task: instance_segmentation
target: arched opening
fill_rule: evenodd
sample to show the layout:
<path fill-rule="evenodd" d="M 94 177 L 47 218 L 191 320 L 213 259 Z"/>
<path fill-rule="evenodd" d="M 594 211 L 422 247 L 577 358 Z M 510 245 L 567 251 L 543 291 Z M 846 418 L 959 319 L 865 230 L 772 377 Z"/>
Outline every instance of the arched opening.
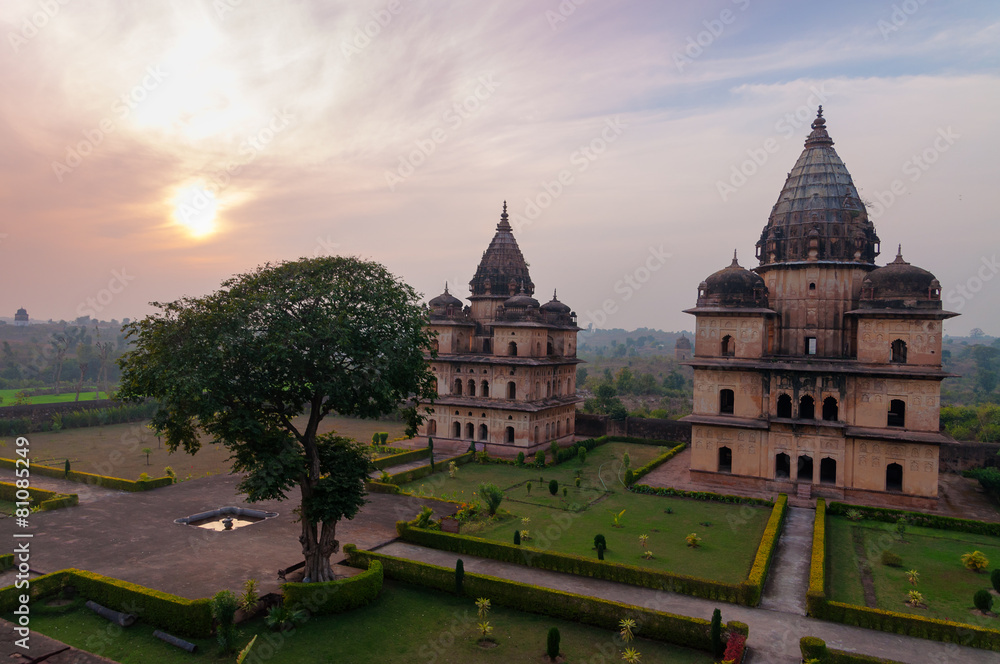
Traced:
<path fill-rule="evenodd" d="M 734 414 L 734 391 L 730 389 L 722 389 L 720 391 L 719 402 L 720 414 Z"/>
<path fill-rule="evenodd" d="M 484 379 L 481 383 L 481 397 L 489 397 L 489 382 Z"/>
<path fill-rule="evenodd" d="M 732 336 L 726 335 L 722 338 L 721 345 L 721 354 L 724 356 L 734 356 L 735 352 L 735 343 Z"/>
<path fill-rule="evenodd" d="M 505 436 L 507 443 L 515 443 L 515 433 L 513 427 L 506 427 Z"/>
<path fill-rule="evenodd" d="M 572 433 L 573 430 L 571 426 L 571 420 L 570 418 L 566 418 L 566 431 L 567 435 Z"/>
<path fill-rule="evenodd" d="M 823 400 L 822 417 L 823 421 L 838 421 L 839 407 L 836 398 L 832 397 L 828 397 Z"/>
<path fill-rule="evenodd" d="M 776 415 L 780 418 L 792 418 L 792 400 L 790 395 L 786 394 L 779 394 L 777 401 L 777 408 Z"/>
<path fill-rule="evenodd" d="M 541 346 L 540 342 L 536 342 L 535 355 L 537 356 L 541 356 Z"/>
<path fill-rule="evenodd" d="M 427 424 L 427 436 L 433 436 L 437 434 L 437 429 L 436 420 L 430 419 Z"/>
<path fill-rule="evenodd" d="M 898 427 L 905 427 L 905 413 L 906 405 L 904 401 L 899 399 L 894 399 L 890 401 L 890 407 L 887 416 L 887 426 Z"/>
<path fill-rule="evenodd" d="M 466 424 L 466 438 L 471 440 L 474 439 L 475 429 L 475 425 L 471 422 Z"/>
<path fill-rule="evenodd" d="M 550 440 L 551 436 L 551 431 L 550 424 L 546 422 L 545 429 L 545 438 L 546 440 Z"/>
<path fill-rule="evenodd" d="M 907 360 L 907 345 L 905 341 L 896 338 L 891 344 L 891 352 L 890 363 L 898 363 L 905 364 Z"/>
<path fill-rule="evenodd" d="M 507 398 L 512 400 L 516 398 L 516 383 L 513 381 L 509 381 L 507 385 Z"/>
<path fill-rule="evenodd" d="M 813 460 L 811 456 L 805 455 L 800 455 L 798 459 L 796 480 L 801 481 L 812 482 L 813 478 Z"/>
<path fill-rule="evenodd" d="M 723 446 L 718 449 L 718 472 L 723 473 L 732 473 L 732 451 L 730 447 Z"/>
<path fill-rule="evenodd" d="M 463 384 L 461 378 L 456 378 L 454 384 L 453 393 L 454 395 L 461 396 L 463 392 Z"/>
<path fill-rule="evenodd" d="M 468 379 L 468 395 L 474 397 L 476 394 L 476 382 L 472 379 Z"/>
<path fill-rule="evenodd" d="M 453 423 L 452 431 L 453 437 L 457 439 L 461 438 L 461 423 L 457 421 Z"/>
<path fill-rule="evenodd" d="M 546 354 L 551 356 L 555 354 L 554 351 L 554 347 L 551 339 L 550 338 L 547 342 L 546 350 Z"/>
<path fill-rule="evenodd" d="M 788 454 L 784 453 L 778 453 L 775 458 L 775 479 L 790 479 L 790 458 Z"/>
<path fill-rule="evenodd" d="M 517 344 L 511 340 L 508 345 L 508 349 L 507 356 L 517 356 Z"/>
<path fill-rule="evenodd" d="M 552 385 L 550 381 L 546 383 L 546 398 L 551 397 L 551 389 Z"/>
<path fill-rule="evenodd" d="M 479 441 L 486 441 L 488 438 L 488 428 L 486 424 L 479 424 Z"/>
<path fill-rule="evenodd" d="M 562 433 L 561 426 L 562 425 L 561 421 L 557 421 L 556 424 L 556 436 L 557 438 L 561 437 Z"/>
<path fill-rule="evenodd" d="M 798 417 L 801 419 L 815 419 L 815 403 L 813 397 L 809 395 L 804 395 L 800 400 Z"/>
<path fill-rule="evenodd" d="M 536 381 L 535 385 L 534 396 L 535 399 L 541 398 L 541 394 L 540 383 L 539 381 Z"/>
<path fill-rule="evenodd" d="M 540 431 L 539 426 L 536 425 L 534 428 L 534 434 L 533 441 L 536 445 L 537 444 L 541 442 L 540 437 Z"/>
<path fill-rule="evenodd" d="M 822 458 L 820 464 L 820 484 L 836 484 L 837 473 L 836 468 L 837 464 L 835 459 L 831 458 Z"/>
<path fill-rule="evenodd" d="M 886 480 L 885 491 L 901 492 L 903 485 L 903 469 L 901 465 L 897 463 L 891 463 L 886 468 Z"/>
<path fill-rule="evenodd" d="M 483 342 L 483 352 L 486 353 L 490 353 L 491 351 L 491 340 L 489 339 L 484 339 Z"/>

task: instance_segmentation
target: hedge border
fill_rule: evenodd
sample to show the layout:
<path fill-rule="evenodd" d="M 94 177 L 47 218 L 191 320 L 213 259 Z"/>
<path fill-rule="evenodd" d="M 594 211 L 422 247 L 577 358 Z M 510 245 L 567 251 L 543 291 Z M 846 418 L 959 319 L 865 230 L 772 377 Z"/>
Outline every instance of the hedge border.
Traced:
<path fill-rule="evenodd" d="M 20 596 L 26 594 L 34 600 L 56 592 L 68 585 L 73 585 L 81 595 L 109 608 L 134 614 L 143 622 L 176 634 L 198 638 L 210 637 L 212 628 L 211 603 L 210 599 L 191 600 L 92 572 L 70 568 L 31 579 L 29 587 L 25 589 L 9 586 L 0 590 L 0 614 L 10 613 L 21 604 Z"/>
<path fill-rule="evenodd" d="M 0 555 L 0 572 L 4 571 L 13 567 L 14 565 L 14 554 L 12 553 Z"/>
<path fill-rule="evenodd" d="M 30 502 L 32 506 L 36 506 L 42 511 L 48 511 L 79 504 L 79 498 L 77 494 L 61 494 L 57 492 L 30 486 L 27 490 L 31 498 Z M 14 483 L 0 482 L 0 499 L 15 503 L 19 502 L 15 493 L 20 490 Z"/>
<path fill-rule="evenodd" d="M 429 448 L 419 448 L 421 449 L 412 450 L 375 459 L 372 465 L 378 470 L 383 470 L 392 466 L 399 465 L 413 461 L 429 458 L 431 452 Z"/>
<path fill-rule="evenodd" d="M 405 483 L 428 476 L 436 472 L 440 472 L 443 462 L 436 462 L 433 467 L 429 464 L 406 470 L 400 472 L 389 476 L 387 480 L 380 480 L 379 483 L 384 484 L 392 484 L 398 486 Z M 454 462 L 459 465 L 463 465 L 474 460 L 475 452 L 468 452 L 457 457 L 452 458 L 447 461 Z"/>
<path fill-rule="evenodd" d="M 653 570 L 644 567 L 598 560 L 588 557 L 542 550 L 527 546 L 502 543 L 465 535 L 415 527 L 412 522 L 401 521 L 396 523 L 397 533 L 401 540 L 426 547 L 552 571 L 600 579 L 631 585 L 669 591 L 702 598 L 755 607 L 759 602 L 787 508 L 787 496 L 782 494 L 775 504 L 761 540 L 748 578 L 738 584 L 728 583 L 682 574 Z"/>
<path fill-rule="evenodd" d="M 807 613 L 813 617 L 833 622 L 898 634 L 957 644 L 987 650 L 1000 651 L 1000 631 L 952 621 L 948 621 L 831 601 L 827 598 L 825 586 L 826 544 L 826 507 L 818 502 L 816 518 L 814 522 L 813 549 L 810 568 L 810 585 L 807 594 Z M 838 503 L 836 508 L 848 507 Z"/>
<path fill-rule="evenodd" d="M 905 517 L 909 525 L 952 531 L 994 536 L 1000 537 L 1000 523 L 993 523 L 900 510 L 847 504 L 833 501 L 828 507 L 828 513 L 832 515 L 844 515 L 849 510 L 858 510 L 865 518 L 883 522 L 896 523 L 900 517 Z"/>
<path fill-rule="evenodd" d="M 147 480 L 130 480 L 76 471 L 71 470 L 67 475 L 64 468 L 57 468 L 40 465 L 31 464 L 31 473 L 58 479 L 64 479 L 89 485 L 95 485 L 110 489 L 136 492 L 150 490 L 173 484 L 173 478 L 165 477 Z M 4 458 L 0 458 L 0 468 L 16 469 L 16 460 Z"/>
<path fill-rule="evenodd" d="M 282 584 L 283 598 L 284 605 L 293 610 L 303 608 L 314 614 L 335 614 L 366 606 L 375 600 L 382 590 L 384 577 L 382 564 L 375 560 L 360 574 L 345 579 L 319 583 L 300 583 L 290 582 Z"/>
<path fill-rule="evenodd" d="M 640 479 L 671 459 L 682 451 L 687 447 L 687 443 L 681 443 L 642 466 L 634 470 L 632 475 L 633 481 L 631 486 Z"/>
<path fill-rule="evenodd" d="M 711 645 L 709 636 L 710 620 L 693 618 L 537 586 L 490 576 L 466 572 L 463 579 L 463 593 L 470 597 L 488 597 L 492 603 L 521 611 L 574 621 L 613 631 L 619 630 L 619 621 L 624 617 L 633 617 L 638 623 L 637 634 L 643 637 L 709 652 Z M 396 580 L 451 593 L 455 591 L 455 574 L 453 569 L 357 549 L 352 543 L 343 547 L 349 565 L 364 569 L 372 562 L 378 561 L 382 563 L 385 575 Z M 748 635 L 748 627 L 743 623 L 731 621 L 726 625 L 729 631 Z"/>
<path fill-rule="evenodd" d="M 823 640 L 817 637 L 806 636 L 800 639 L 800 649 L 803 661 L 814 658 L 818 659 L 824 664 L 905 664 L 898 661 L 828 648 Z"/>
<path fill-rule="evenodd" d="M 692 491 L 676 489 L 669 487 L 653 487 L 643 484 L 633 484 L 628 490 L 634 493 L 664 497 L 677 497 L 698 500 L 721 502 L 731 504 L 753 505 L 771 507 L 775 505 L 774 500 L 703 491 Z"/>

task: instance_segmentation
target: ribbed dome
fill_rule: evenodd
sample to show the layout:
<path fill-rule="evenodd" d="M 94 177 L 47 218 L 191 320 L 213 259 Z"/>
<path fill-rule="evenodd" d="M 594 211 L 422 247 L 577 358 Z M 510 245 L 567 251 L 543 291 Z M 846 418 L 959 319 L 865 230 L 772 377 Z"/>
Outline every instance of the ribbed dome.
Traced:
<path fill-rule="evenodd" d="M 464 307 L 463 302 L 449 293 L 447 284 L 446 283 L 444 292 L 429 301 L 429 306 L 435 310 L 445 310 L 449 306 L 456 307 L 459 311 Z"/>
<path fill-rule="evenodd" d="M 534 293 L 534 285 L 531 280 L 526 263 L 516 241 L 513 236 L 506 208 L 506 202 L 504 202 L 503 211 L 495 235 L 483 256 L 475 274 L 470 283 L 471 296 L 482 296 L 486 295 L 503 296 L 513 295 L 518 287 L 523 287 L 528 296 Z"/>
<path fill-rule="evenodd" d="M 767 307 L 767 290 L 763 279 L 758 275 L 740 266 L 735 253 L 731 265 L 710 275 L 699 287 L 698 307 L 747 307 L 752 308 Z"/>
<path fill-rule="evenodd" d="M 570 307 L 559 301 L 557 298 L 556 292 L 554 291 L 552 300 L 544 304 L 539 308 L 544 312 L 559 314 L 569 314 L 571 311 Z"/>
<path fill-rule="evenodd" d="M 900 245 L 895 261 L 869 273 L 862 282 L 861 308 L 927 308 L 940 309 L 942 305 L 940 299 L 940 283 L 932 273 L 908 263 L 902 258 Z"/>
<path fill-rule="evenodd" d="M 820 106 L 803 151 L 789 174 L 757 245 L 761 265 L 812 260 L 867 263 L 871 265 L 878 254 L 878 238 L 849 172 L 833 147 Z"/>

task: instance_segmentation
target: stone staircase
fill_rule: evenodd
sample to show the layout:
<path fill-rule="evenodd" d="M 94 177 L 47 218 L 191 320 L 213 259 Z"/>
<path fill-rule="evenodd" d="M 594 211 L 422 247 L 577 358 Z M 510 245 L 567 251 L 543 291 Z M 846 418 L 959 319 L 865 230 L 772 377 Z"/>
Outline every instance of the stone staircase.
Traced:
<path fill-rule="evenodd" d="M 797 490 L 796 495 L 798 499 L 809 501 L 812 497 L 812 484 L 807 482 L 799 482 L 797 486 Z"/>

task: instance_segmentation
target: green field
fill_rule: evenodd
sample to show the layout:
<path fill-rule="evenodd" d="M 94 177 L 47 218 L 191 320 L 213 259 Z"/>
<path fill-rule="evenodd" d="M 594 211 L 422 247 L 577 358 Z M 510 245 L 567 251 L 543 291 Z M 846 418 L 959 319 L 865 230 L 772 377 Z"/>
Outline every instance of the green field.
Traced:
<path fill-rule="evenodd" d="M 739 583 L 747 578 L 771 509 L 628 493 L 616 479 L 621 456 L 628 451 L 633 468 L 657 456 L 664 448 L 624 443 L 608 443 L 590 452 L 582 465 L 576 460 L 542 469 L 490 464 L 468 464 L 460 467 L 454 480 L 444 472 L 403 485 L 408 490 L 471 502 L 480 483 L 492 482 L 506 491 L 501 509 L 510 513 L 483 524 L 463 524 L 461 533 L 512 544 L 515 530 L 528 530 L 532 540 L 521 543 L 558 552 L 597 558 L 593 542 L 595 534 L 603 534 L 608 544 L 605 560 L 705 578 L 727 583 Z M 699 548 L 688 547 L 684 536 L 696 532 L 702 539 Z M 548 492 L 549 479 L 557 479 L 559 486 L 556 497 Z M 577 471 L 581 474 L 581 488 L 576 488 L 573 481 Z M 614 527 L 614 516 L 623 511 L 618 528 Z M 640 536 L 648 535 L 646 547 L 640 546 Z M 644 551 L 652 551 L 653 559 L 645 559 Z M 523 526 L 522 517 L 531 519 Z M 526 483 L 533 484 L 529 494 Z"/>
<path fill-rule="evenodd" d="M 268 632 L 259 618 L 238 627 L 238 644 L 245 644 L 257 633 L 260 660 L 250 657 L 249 661 L 266 661 L 278 664 L 362 663 L 401 664 L 535 663 L 543 660 L 548 629 L 557 626 L 561 635 L 561 650 L 568 662 L 619 661 L 621 649 L 613 632 L 495 606 L 488 616 L 496 646 L 486 650 L 477 645 L 476 608 L 473 600 L 386 581 L 382 594 L 372 605 L 349 613 L 311 618 L 292 632 L 279 634 Z M 31 626 L 34 631 L 125 664 L 180 664 L 188 662 L 235 661 L 235 656 L 219 659 L 213 639 L 192 639 L 199 647 L 198 654 L 185 653 L 152 637 L 153 627 L 138 623 L 124 631 L 85 609 L 59 614 L 37 605 L 33 608 Z M 709 654 L 638 638 L 632 645 L 641 652 L 643 664 L 709 664 L 713 661 Z"/>
<path fill-rule="evenodd" d="M 57 395 L 46 395 L 29 397 L 28 404 L 32 405 L 41 404 L 74 402 L 76 399 L 76 391 L 64 392 Z M 17 393 L 22 389 L 4 389 L 0 391 L 0 406 L 9 406 L 14 405 Z M 79 401 L 90 401 L 98 399 L 98 394 L 94 391 L 81 392 L 79 396 Z M 99 398 L 108 398 L 107 393 L 101 393 Z"/>
<path fill-rule="evenodd" d="M 863 537 L 864 556 L 871 571 L 878 608 L 882 609 L 1000 629 L 1000 618 L 973 615 L 973 595 L 978 589 L 990 587 L 989 574 L 972 572 L 964 568 L 960 560 L 962 554 L 976 550 L 982 551 L 993 564 L 990 568 L 1000 566 L 1000 537 L 907 526 L 904 541 L 900 542 L 894 524 L 866 520 L 855 523 L 843 517 L 830 516 L 827 527 L 828 557 L 828 591 L 832 600 L 865 606 L 860 564 L 855 548 L 854 537 Z M 889 567 L 881 563 L 881 552 L 884 548 L 896 553 L 902 558 L 902 568 Z M 914 588 L 923 594 L 926 609 L 906 605 L 907 593 Z M 915 568 L 920 574 L 917 586 L 910 586 L 904 572 Z M 1000 611 L 1000 598 L 995 598 L 994 611 Z"/>

